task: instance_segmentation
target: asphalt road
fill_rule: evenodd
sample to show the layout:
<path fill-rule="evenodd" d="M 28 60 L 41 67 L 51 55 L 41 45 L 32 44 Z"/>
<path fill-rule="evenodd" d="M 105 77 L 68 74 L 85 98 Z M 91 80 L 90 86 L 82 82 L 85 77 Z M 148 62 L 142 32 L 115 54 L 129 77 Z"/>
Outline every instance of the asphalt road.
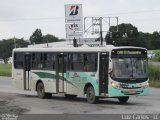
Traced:
<path fill-rule="evenodd" d="M 99 101 L 99 104 L 89 104 L 87 103 L 85 98 L 83 97 L 78 97 L 72 100 L 66 98 L 62 96 L 55 95 L 50 99 L 39 99 L 37 96 L 36 92 L 25 92 L 14 89 L 11 85 L 11 78 L 5 77 L 0 77 L 0 114 L 6 113 L 21 114 L 149 114 L 159 114 L 160 112 L 160 89 L 154 88 L 150 88 L 150 92 L 149 96 L 131 97 L 128 103 L 126 104 L 120 104 L 117 99 L 106 98 Z"/>

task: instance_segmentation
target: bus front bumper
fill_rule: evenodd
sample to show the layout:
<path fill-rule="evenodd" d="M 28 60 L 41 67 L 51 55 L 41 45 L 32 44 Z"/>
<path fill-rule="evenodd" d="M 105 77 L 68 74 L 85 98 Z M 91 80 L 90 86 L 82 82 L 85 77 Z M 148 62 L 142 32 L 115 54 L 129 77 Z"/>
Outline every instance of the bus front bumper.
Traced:
<path fill-rule="evenodd" d="M 132 89 L 122 89 L 111 87 L 110 86 L 108 93 L 108 97 L 114 97 L 129 96 L 147 96 L 149 93 L 149 87 L 144 88 Z"/>

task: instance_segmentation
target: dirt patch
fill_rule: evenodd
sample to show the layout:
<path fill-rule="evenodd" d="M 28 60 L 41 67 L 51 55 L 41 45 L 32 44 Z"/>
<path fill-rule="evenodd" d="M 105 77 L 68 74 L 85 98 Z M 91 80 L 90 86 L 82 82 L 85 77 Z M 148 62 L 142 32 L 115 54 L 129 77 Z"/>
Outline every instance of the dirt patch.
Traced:
<path fill-rule="evenodd" d="M 3 100 L 0 100 L 0 106 L 4 106 L 6 104 L 8 104 L 8 102 Z M 1 108 L 2 107 L 0 107 L 0 108 Z"/>
<path fill-rule="evenodd" d="M 22 108 L 18 106 L 17 106 L 3 105 L 5 106 L 1 106 L 0 109 L 0 114 L 13 114 L 17 115 L 22 114 L 29 111 L 28 109 Z"/>
<path fill-rule="evenodd" d="M 25 113 L 29 111 L 28 109 L 20 107 L 19 105 L 14 104 L 14 100 L 15 96 L 11 94 L 5 94 L 4 96 L 4 93 L 0 93 L 0 114 L 13 114 L 17 115 Z"/>

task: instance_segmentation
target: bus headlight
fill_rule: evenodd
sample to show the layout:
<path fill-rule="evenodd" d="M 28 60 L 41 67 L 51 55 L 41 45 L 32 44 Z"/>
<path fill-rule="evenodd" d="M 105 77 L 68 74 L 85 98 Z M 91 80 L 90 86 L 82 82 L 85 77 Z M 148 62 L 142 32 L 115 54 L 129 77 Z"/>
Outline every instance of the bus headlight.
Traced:
<path fill-rule="evenodd" d="M 149 88 L 149 83 L 147 83 L 147 84 L 143 86 L 143 89 L 147 88 L 148 86 Z"/>
<path fill-rule="evenodd" d="M 119 84 L 115 83 L 116 82 L 111 82 L 112 87 L 117 88 L 119 88 Z"/>
<path fill-rule="evenodd" d="M 148 82 L 145 86 L 145 88 L 149 87 L 149 83 Z"/>

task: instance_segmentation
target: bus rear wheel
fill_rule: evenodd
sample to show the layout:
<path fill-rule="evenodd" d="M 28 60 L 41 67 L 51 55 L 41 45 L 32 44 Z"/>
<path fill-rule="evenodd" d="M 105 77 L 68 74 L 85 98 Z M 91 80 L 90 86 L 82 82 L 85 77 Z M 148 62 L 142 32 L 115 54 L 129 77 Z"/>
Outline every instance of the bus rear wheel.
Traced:
<path fill-rule="evenodd" d="M 94 104 L 98 102 L 98 97 L 95 96 L 95 92 L 93 87 L 91 86 L 90 85 L 87 89 L 86 94 L 87 98 L 87 102 L 91 104 Z"/>
<path fill-rule="evenodd" d="M 125 96 L 127 97 L 118 97 L 119 102 L 121 103 L 125 103 L 129 100 L 129 96 Z"/>
<path fill-rule="evenodd" d="M 52 97 L 52 93 L 47 93 L 46 94 L 44 85 L 41 81 L 39 84 L 38 82 L 37 89 L 37 93 L 39 98 L 43 99 L 47 98 L 51 98 Z"/>

